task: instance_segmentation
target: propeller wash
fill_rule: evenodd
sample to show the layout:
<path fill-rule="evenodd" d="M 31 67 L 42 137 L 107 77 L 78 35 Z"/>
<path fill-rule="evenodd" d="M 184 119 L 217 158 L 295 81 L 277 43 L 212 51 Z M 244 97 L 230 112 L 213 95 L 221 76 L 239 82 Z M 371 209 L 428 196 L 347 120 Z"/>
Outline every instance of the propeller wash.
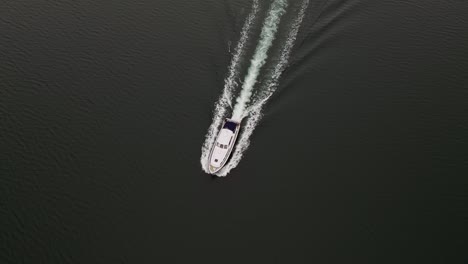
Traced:
<path fill-rule="evenodd" d="M 234 51 L 222 93 L 215 105 L 212 123 L 209 128 L 202 149 L 200 164 L 205 172 L 219 176 L 225 176 L 238 165 L 250 143 L 250 137 L 261 118 L 263 106 L 278 87 L 278 81 L 287 64 L 306 10 L 309 4 L 309 0 L 303 0 L 298 13 L 289 28 L 290 29 L 280 51 L 279 59 L 275 61 L 274 69 L 263 77 L 264 81 L 260 85 L 256 86 L 260 71 L 268 59 L 268 53 L 276 37 L 282 16 L 286 13 L 289 5 L 288 0 L 274 0 L 269 9 L 266 17 L 262 25 L 260 36 L 246 75 L 242 84 L 240 92 L 234 103 L 233 96 L 239 88 L 238 80 L 241 63 L 245 54 L 245 46 L 249 39 L 249 34 L 260 10 L 259 0 L 253 0 L 251 11 L 247 17 L 241 32 L 240 38 Z M 241 122 L 243 123 L 240 129 Z"/>

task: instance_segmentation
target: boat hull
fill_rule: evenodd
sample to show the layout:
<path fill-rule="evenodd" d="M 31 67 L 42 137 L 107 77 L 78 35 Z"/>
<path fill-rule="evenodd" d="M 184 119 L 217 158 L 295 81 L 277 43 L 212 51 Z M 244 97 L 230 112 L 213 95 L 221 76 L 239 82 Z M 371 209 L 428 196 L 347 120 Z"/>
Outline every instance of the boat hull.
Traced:
<path fill-rule="evenodd" d="M 208 163 L 208 169 L 210 174 L 215 174 L 221 170 L 227 163 L 235 145 L 240 128 L 240 122 L 235 121 L 231 119 L 226 119 L 223 123 L 216 139 L 210 152 Z"/>

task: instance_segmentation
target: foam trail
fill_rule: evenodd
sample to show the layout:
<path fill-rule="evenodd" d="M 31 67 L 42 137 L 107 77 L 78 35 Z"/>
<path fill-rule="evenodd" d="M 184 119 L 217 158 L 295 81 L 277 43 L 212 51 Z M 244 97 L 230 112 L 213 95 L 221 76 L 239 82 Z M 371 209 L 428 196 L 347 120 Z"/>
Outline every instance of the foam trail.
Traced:
<path fill-rule="evenodd" d="M 221 99 L 222 99 L 231 106 L 232 98 L 232 94 L 238 84 L 235 79 L 238 79 L 238 68 L 240 60 L 245 51 L 244 48 L 246 42 L 247 42 L 249 33 L 254 20 L 259 10 L 259 0 L 254 0 L 252 4 L 252 9 L 245 22 L 241 31 L 241 37 L 235 50 L 231 63 L 229 67 L 229 74 L 225 81 L 225 85 Z"/>
<path fill-rule="evenodd" d="M 309 0 L 304 0 L 301 6 L 301 8 L 296 18 L 291 27 L 291 31 L 289 32 L 287 40 L 282 50 L 279 62 L 276 66 L 269 80 L 264 87 L 262 87 L 258 97 L 255 103 L 252 107 L 254 107 L 257 105 L 262 105 L 269 99 L 271 95 L 275 92 L 278 85 L 278 81 L 281 75 L 285 69 L 289 60 L 292 49 L 293 48 L 301 25 L 306 11 L 309 4 Z"/>
<path fill-rule="evenodd" d="M 269 12 L 262 29 L 259 42 L 257 46 L 245 79 L 242 88 L 241 93 L 234 108 L 232 119 L 239 121 L 245 116 L 245 109 L 247 104 L 250 100 L 252 94 L 252 90 L 257 80 L 261 68 L 265 63 L 268 56 L 267 53 L 269 49 L 272 45 L 275 38 L 279 23 L 282 15 L 286 12 L 286 8 L 289 3 L 285 0 L 275 0 L 272 4 Z"/>
<path fill-rule="evenodd" d="M 228 109 L 232 104 L 232 93 L 237 88 L 238 70 L 242 56 L 245 52 L 244 47 L 248 39 L 249 33 L 255 18 L 257 16 L 259 9 L 259 0 L 253 0 L 251 11 L 248 16 L 243 26 L 240 39 L 235 49 L 228 72 L 229 73 L 225 80 L 225 83 L 222 94 L 215 105 L 214 115 L 212 123 L 209 128 L 202 149 L 201 164 L 204 171 L 208 173 L 207 165 L 210 151 L 220 127 L 222 121 L 226 115 Z"/>
<path fill-rule="evenodd" d="M 229 173 L 231 169 L 235 168 L 239 163 L 250 144 L 250 138 L 262 116 L 261 111 L 264 105 L 277 88 L 279 78 L 284 70 L 289 60 L 290 55 L 296 39 L 306 11 L 309 4 L 309 0 L 304 0 L 298 15 L 292 25 L 285 44 L 281 52 L 280 61 L 276 66 L 270 78 L 265 87 L 259 88 L 263 91 L 253 104 L 247 110 L 249 116 L 242 128 L 230 161 L 221 171 L 216 174 L 219 176 L 225 176 Z"/>

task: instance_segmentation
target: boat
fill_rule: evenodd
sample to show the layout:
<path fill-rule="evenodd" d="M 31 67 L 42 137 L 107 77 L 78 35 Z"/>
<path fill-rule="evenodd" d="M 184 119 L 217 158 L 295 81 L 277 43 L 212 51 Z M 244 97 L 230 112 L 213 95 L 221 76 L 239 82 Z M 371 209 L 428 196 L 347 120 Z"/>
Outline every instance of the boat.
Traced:
<path fill-rule="evenodd" d="M 240 128 L 240 122 L 227 118 L 226 118 L 222 125 L 218 135 L 210 153 L 209 159 L 208 163 L 209 173 L 214 174 L 221 170 L 226 164 L 234 147 Z"/>

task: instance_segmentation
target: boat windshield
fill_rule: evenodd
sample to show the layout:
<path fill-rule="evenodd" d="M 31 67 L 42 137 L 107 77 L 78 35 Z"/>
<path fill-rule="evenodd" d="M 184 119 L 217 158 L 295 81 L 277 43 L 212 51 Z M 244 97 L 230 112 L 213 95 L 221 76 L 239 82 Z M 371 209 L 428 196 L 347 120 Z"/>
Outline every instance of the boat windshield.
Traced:
<path fill-rule="evenodd" d="M 237 123 L 230 121 L 226 121 L 223 127 L 224 128 L 231 130 L 233 132 L 235 132 L 237 125 Z"/>

